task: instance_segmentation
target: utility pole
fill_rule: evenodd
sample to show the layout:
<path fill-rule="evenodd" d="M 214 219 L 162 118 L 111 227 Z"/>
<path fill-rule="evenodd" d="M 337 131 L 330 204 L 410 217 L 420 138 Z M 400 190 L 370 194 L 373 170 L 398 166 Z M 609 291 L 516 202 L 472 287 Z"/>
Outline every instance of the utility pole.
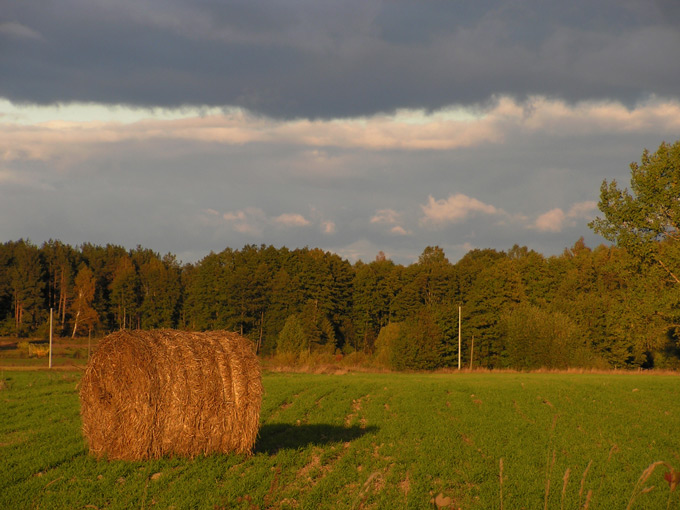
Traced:
<path fill-rule="evenodd" d="M 473 366 L 473 362 L 474 344 L 474 336 L 472 336 L 471 344 L 470 361 L 470 370 L 472 370 Z"/>
<path fill-rule="evenodd" d="M 51 370 L 52 366 L 52 357 L 53 325 L 53 308 L 50 308 L 50 320 L 49 341 L 49 367 Z"/>
<path fill-rule="evenodd" d="M 462 307 L 460 305 L 459 307 L 459 311 L 458 332 L 458 370 L 461 370 L 461 349 L 462 345 L 461 338 L 461 311 Z"/>

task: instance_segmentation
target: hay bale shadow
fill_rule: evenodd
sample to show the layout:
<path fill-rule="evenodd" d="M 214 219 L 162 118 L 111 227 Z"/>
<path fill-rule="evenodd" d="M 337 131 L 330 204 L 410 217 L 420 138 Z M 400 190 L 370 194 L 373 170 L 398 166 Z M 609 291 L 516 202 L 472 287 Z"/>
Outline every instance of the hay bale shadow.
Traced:
<path fill-rule="evenodd" d="M 376 426 L 368 426 L 363 429 L 359 426 L 347 427 L 324 424 L 306 425 L 280 424 L 267 424 L 261 426 L 258 439 L 255 445 L 254 454 L 261 453 L 272 455 L 284 449 L 298 449 L 310 446 L 321 446 L 333 443 L 346 443 L 357 439 L 366 434 L 375 434 L 380 428 Z"/>

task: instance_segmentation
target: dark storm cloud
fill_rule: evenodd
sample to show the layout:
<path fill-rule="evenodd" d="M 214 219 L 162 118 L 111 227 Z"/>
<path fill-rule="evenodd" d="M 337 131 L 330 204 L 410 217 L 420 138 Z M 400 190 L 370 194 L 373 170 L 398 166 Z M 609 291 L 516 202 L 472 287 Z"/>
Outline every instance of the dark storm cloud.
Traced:
<path fill-rule="evenodd" d="M 92 102 L 146 106 L 235 105 L 273 116 L 344 117 L 392 110 L 404 107 L 434 109 L 451 104 L 483 103 L 495 94 L 509 94 L 522 98 L 533 93 L 572 100 L 608 98 L 632 103 L 651 94 L 678 98 L 680 75 L 677 53 L 680 43 L 678 3 L 670 1 L 615 0 L 547 2 L 537 0 L 417 2 L 338 1 L 234 2 L 206 1 L 116 1 L 69 0 L 61 2 L 18 2 L 0 11 L 0 95 L 16 102 Z"/>

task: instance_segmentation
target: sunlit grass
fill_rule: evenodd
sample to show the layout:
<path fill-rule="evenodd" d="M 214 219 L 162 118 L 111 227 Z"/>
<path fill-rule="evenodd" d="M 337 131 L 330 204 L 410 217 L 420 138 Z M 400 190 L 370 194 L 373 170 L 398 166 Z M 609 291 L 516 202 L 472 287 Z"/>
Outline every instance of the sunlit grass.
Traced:
<path fill-rule="evenodd" d="M 344 375 L 266 374 L 259 439 L 252 457 L 217 455 L 190 460 L 174 458 L 145 462 L 98 462 L 88 456 L 81 436 L 77 388 L 79 373 L 3 372 L 0 393 L 0 508 L 258 508 L 431 508 L 438 502 L 452 508 L 527 508 L 578 509 L 588 502 L 589 508 L 666 509 L 670 495 L 677 506 L 680 496 L 669 493 L 669 483 L 663 478 L 669 468 L 661 464 L 640 484 L 641 475 L 657 460 L 680 466 L 680 409 L 677 403 L 677 376 L 589 374 L 348 374 Z"/>

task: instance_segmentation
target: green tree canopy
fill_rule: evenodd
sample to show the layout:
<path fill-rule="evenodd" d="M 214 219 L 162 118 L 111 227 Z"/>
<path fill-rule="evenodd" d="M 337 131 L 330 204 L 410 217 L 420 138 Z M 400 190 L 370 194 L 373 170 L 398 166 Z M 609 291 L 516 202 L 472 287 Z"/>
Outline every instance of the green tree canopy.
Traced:
<path fill-rule="evenodd" d="M 540 367 L 565 369 L 571 366 L 588 366 L 589 361 L 582 332 L 576 323 L 566 315 L 558 311 L 551 311 L 534 306 L 527 303 L 521 303 L 502 316 L 501 323 L 503 329 L 505 346 L 510 366 L 521 369 L 535 369 Z"/>
<path fill-rule="evenodd" d="M 72 339 L 76 336 L 79 326 L 85 326 L 89 332 L 92 330 L 99 319 L 97 312 L 92 308 L 91 304 L 94 298 L 96 283 L 93 273 L 90 268 L 82 263 L 75 278 L 74 289 L 74 298 L 71 305 L 73 321 Z"/>
<path fill-rule="evenodd" d="M 287 319 L 278 337 L 277 346 L 277 351 L 279 354 L 284 353 L 299 355 L 307 349 L 308 339 L 304 331 L 303 326 L 298 316 L 292 313 Z"/>
<path fill-rule="evenodd" d="M 680 140 L 672 144 L 663 142 L 655 153 L 651 154 L 646 148 L 643 153 L 640 164 L 636 162 L 631 163 L 631 191 L 619 189 L 616 181 L 602 183 L 599 206 L 604 215 L 595 219 L 590 225 L 595 232 L 625 248 L 642 260 L 653 260 L 659 263 L 676 283 L 680 284 L 677 246 L 680 242 Z"/>
<path fill-rule="evenodd" d="M 442 332 L 431 311 L 423 307 L 417 314 L 400 324 L 398 333 L 391 342 L 390 365 L 397 370 L 425 370 L 434 369 L 444 365 L 445 361 L 444 352 L 444 345 Z"/>
<path fill-rule="evenodd" d="M 12 291 L 14 307 L 15 331 L 17 335 L 22 336 L 34 331 L 40 319 L 41 311 L 44 316 L 44 307 L 43 292 L 45 285 L 43 278 L 44 272 L 41 265 L 39 249 L 29 242 L 21 240 L 13 246 L 13 264 L 10 270 L 9 278 Z"/>

